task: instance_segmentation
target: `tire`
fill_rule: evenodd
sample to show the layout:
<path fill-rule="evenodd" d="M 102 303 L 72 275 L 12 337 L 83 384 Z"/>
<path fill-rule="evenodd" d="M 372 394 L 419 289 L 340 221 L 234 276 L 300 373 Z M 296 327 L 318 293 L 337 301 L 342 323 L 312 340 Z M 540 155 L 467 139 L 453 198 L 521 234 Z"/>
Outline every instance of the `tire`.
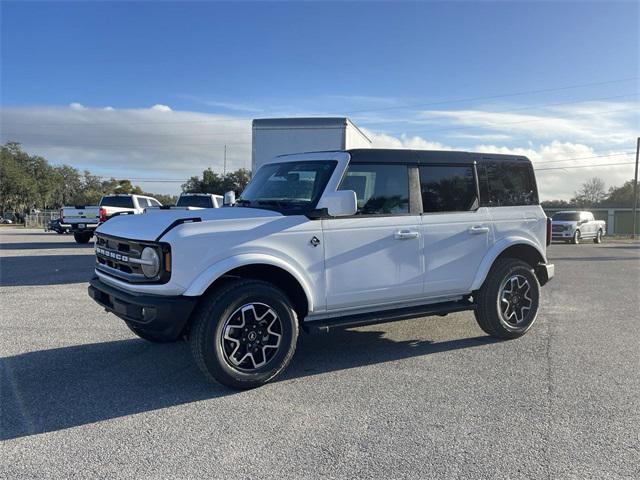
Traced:
<path fill-rule="evenodd" d="M 149 342 L 156 343 L 168 343 L 177 341 L 181 337 L 169 337 L 158 334 L 142 331 L 137 328 L 133 326 L 128 322 L 124 322 L 127 326 L 134 334 L 140 338 Z"/>
<path fill-rule="evenodd" d="M 602 231 L 600 228 L 597 233 L 595 238 L 593 240 L 594 243 L 597 244 L 601 244 L 602 242 Z"/>
<path fill-rule="evenodd" d="M 92 236 L 92 234 L 91 233 L 79 232 L 74 232 L 74 238 L 77 244 L 85 244 L 89 242 Z"/>
<path fill-rule="evenodd" d="M 533 325 L 537 317 L 540 295 L 540 284 L 531 266 L 527 263 L 515 258 L 500 258 L 494 263 L 477 296 L 477 306 L 474 312 L 479 326 L 484 332 L 493 337 L 501 339 L 510 339 L 517 338 L 525 334 Z M 515 301 L 510 301 L 512 297 Z"/>
<path fill-rule="evenodd" d="M 581 235 L 580 231 L 578 230 L 576 230 L 571 241 L 571 243 L 577 245 L 580 243 Z"/>
<path fill-rule="evenodd" d="M 287 295 L 272 284 L 258 280 L 237 279 L 225 284 L 202 299 L 195 312 L 189 336 L 192 353 L 199 368 L 209 380 L 218 382 L 234 389 L 248 389 L 260 386 L 273 379 L 287 367 L 295 351 L 298 332 L 298 320 Z"/>

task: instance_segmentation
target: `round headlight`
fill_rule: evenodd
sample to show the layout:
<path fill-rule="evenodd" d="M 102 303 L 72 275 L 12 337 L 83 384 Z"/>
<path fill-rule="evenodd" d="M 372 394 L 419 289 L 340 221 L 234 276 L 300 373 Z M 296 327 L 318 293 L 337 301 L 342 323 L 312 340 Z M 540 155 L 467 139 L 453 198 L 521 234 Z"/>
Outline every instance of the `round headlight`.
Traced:
<path fill-rule="evenodd" d="M 141 265 L 143 273 L 147 278 L 152 278 L 158 275 L 160 267 L 160 260 L 158 255 L 155 249 L 150 247 L 145 247 L 143 250 L 140 258 L 145 262 Z"/>

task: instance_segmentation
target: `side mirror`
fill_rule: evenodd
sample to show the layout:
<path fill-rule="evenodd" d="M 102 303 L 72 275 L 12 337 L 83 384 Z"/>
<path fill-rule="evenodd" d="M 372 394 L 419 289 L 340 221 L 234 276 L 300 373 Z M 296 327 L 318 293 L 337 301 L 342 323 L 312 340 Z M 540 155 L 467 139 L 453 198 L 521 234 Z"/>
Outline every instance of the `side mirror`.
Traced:
<path fill-rule="evenodd" d="M 235 192 L 233 191 L 229 191 L 224 194 L 223 203 L 224 206 L 232 206 L 236 203 Z"/>
<path fill-rule="evenodd" d="M 329 215 L 334 217 L 354 215 L 357 211 L 357 200 L 356 193 L 351 190 L 340 190 L 338 191 L 325 193 L 320 200 L 316 208 L 319 209 L 326 208 Z"/>

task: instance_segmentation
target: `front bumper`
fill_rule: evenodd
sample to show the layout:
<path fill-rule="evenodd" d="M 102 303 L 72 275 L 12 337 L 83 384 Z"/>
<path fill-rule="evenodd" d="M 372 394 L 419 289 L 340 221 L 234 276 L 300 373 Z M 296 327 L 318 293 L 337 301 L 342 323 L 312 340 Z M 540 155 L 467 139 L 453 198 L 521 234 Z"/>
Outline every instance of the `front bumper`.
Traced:
<path fill-rule="evenodd" d="M 535 272 L 541 286 L 545 285 L 549 281 L 553 278 L 555 272 L 555 268 L 554 264 L 544 263 L 539 263 L 536 267 Z"/>
<path fill-rule="evenodd" d="M 177 338 L 182 333 L 197 302 L 198 297 L 174 296 L 165 296 L 131 293 L 106 284 L 97 277 L 90 279 L 88 290 L 89 296 L 106 310 L 126 321 L 139 330 L 160 335 L 169 338 Z"/>
<path fill-rule="evenodd" d="M 561 239 L 571 239 L 573 236 L 573 232 L 569 231 L 565 231 L 563 232 L 552 232 L 552 239 L 558 240 Z"/>

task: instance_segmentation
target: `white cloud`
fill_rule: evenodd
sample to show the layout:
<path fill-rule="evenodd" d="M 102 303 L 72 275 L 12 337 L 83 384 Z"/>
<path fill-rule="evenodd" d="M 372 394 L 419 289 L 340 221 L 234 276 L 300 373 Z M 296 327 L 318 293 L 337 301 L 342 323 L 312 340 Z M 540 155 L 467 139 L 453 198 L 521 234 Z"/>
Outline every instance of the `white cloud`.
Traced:
<path fill-rule="evenodd" d="M 536 139 L 578 141 L 599 144 L 619 144 L 628 143 L 637 133 L 632 126 L 638 124 L 638 113 L 640 109 L 640 102 L 585 102 L 580 104 L 543 109 L 537 113 L 496 112 L 485 110 L 434 110 L 422 112 L 422 118 L 432 126 L 438 119 L 451 122 L 451 126 L 441 129 L 455 131 L 456 126 L 463 130 L 467 129 L 482 130 Z M 425 126 L 422 130 L 428 130 L 430 126 Z"/>
<path fill-rule="evenodd" d="M 193 175 L 200 175 L 205 168 L 211 167 L 217 171 L 223 171 L 224 145 L 227 144 L 227 170 L 251 166 L 251 118 L 183 111 L 174 111 L 168 116 L 166 108 L 114 109 L 95 108 L 73 109 L 62 107 L 9 107 L 0 109 L 2 143 L 11 140 L 20 142 L 29 153 L 41 155 L 56 164 L 68 164 L 104 176 L 184 180 Z M 180 183 L 157 183 L 135 181 L 147 190 L 162 193 L 179 193 Z"/>
<path fill-rule="evenodd" d="M 171 112 L 172 110 L 169 106 L 160 104 L 156 104 L 151 107 L 151 110 L 162 112 Z"/>
<path fill-rule="evenodd" d="M 69 106 L 72 110 L 81 111 L 87 109 L 80 103 L 74 102 L 69 105 Z"/>
<path fill-rule="evenodd" d="M 13 140 L 21 142 L 28 152 L 41 155 L 56 163 L 66 163 L 102 175 L 119 177 L 176 179 L 182 181 L 208 167 L 222 172 L 224 145 L 227 144 L 227 166 L 229 170 L 251 166 L 251 117 L 172 110 L 166 105 L 135 109 L 88 108 L 78 104 L 70 107 L 9 107 L 1 110 L 2 142 Z M 391 135 L 364 122 L 359 125 L 372 141 L 374 147 L 443 150 L 464 150 L 527 155 L 538 169 L 633 161 L 633 155 L 584 159 L 590 157 L 626 152 L 634 149 L 637 129 L 634 125 L 635 111 L 610 111 L 629 108 L 629 104 L 582 104 L 535 114 L 501 113 L 478 110 L 445 111 L 429 112 L 406 123 L 405 133 Z M 633 165 L 555 170 L 538 170 L 538 182 L 541 198 L 570 198 L 583 181 L 593 176 L 600 176 L 608 186 L 619 185 L 633 177 Z M 181 183 L 155 183 L 136 181 L 147 190 L 162 193 L 178 193 Z M 427 122 L 427 126 L 419 133 L 415 131 L 415 121 Z M 426 135 L 429 125 L 434 127 L 434 135 Z"/>

